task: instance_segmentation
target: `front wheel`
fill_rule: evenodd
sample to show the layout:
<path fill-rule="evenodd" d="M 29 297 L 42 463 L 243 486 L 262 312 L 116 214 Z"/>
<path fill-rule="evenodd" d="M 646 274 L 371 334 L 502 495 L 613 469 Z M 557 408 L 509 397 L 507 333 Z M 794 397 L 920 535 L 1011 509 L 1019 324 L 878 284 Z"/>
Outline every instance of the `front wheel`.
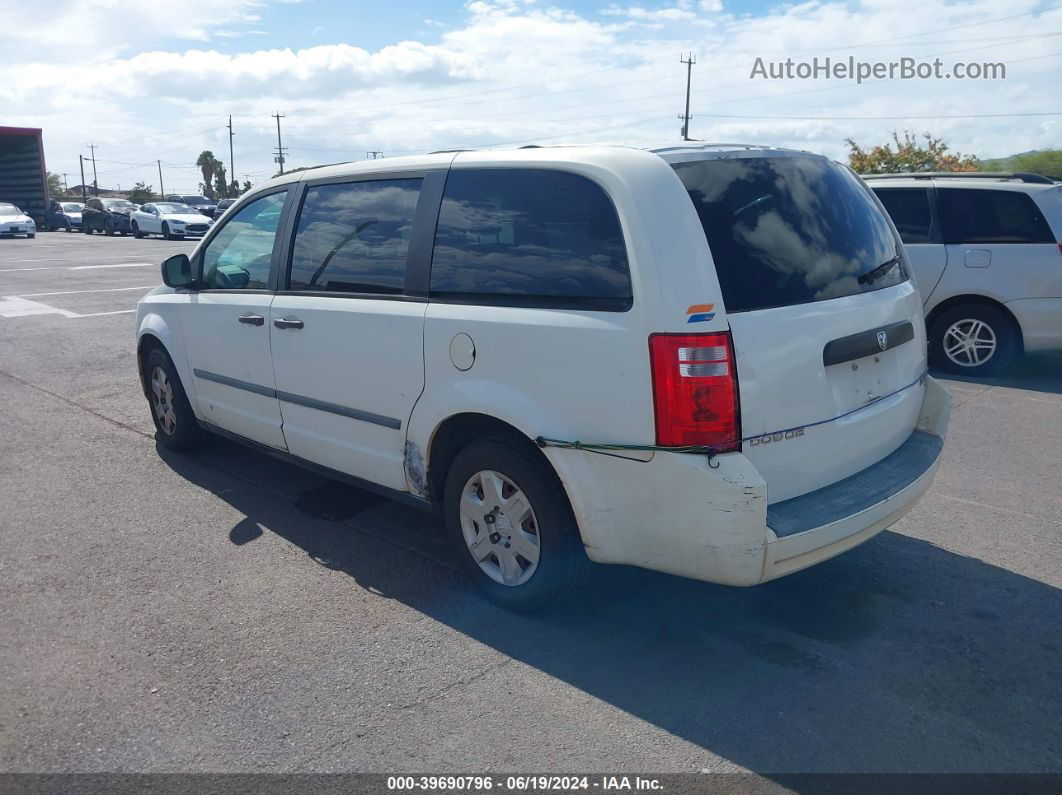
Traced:
<path fill-rule="evenodd" d="M 110 221 L 106 221 L 104 227 L 104 231 L 107 236 L 115 236 L 115 230 L 112 223 Z"/>
<path fill-rule="evenodd" d="M 528 611 L 546 607 L 571 594 L 588 563 L 572 511 L 563 488 L 546 462 L 522 438 L 490 437 L 474 441 L 457 455 L 447 474 L 444 497 L 444 512 L 448 536 L 469 575 L 492 601 L 514 610 Z"/>
<path fill-rule="evenodd" d="M 178 238 L 171 233 L 170 229 L 167 223 L 164 222 L 161 229 L 163 238 L 166 240 L 175 240 Z"/>
<path fill-rule="evenodd" d="M 35 233 L 28 233 L 27 236 L 28 239 L 32 239 L 35 238 Z"/>
<path fill-rule="evenodd" d="M 147 356 L 144 367 L 147 383 L 147 393 L 153 421 L 157 431 L 156 439 L 167 448 L 177 451 L 189 450 L 202 445 L 206 439 L 206 434 L 198 424 L 174 366 L 165 351 L 156 346 Z"/>
<path fill-rule="evenodd" d="M 142 239 L 144 235 L 139 228 L 138 224 L 134 222 L 131 227 L 133 235 L 136 239 Z"/>
<path fill-rule="evenodd" d="M 990 376 L 1001 372 L 1009 366 L 1020 351 L 1019 337 L 1012 321 L 1003 311 L 987 304 L 967 304 L 948 309 L 935 320 L 930 331 L 929 349 L 930 357 L 934 364 L 952 373 L 974 376 Z"/>

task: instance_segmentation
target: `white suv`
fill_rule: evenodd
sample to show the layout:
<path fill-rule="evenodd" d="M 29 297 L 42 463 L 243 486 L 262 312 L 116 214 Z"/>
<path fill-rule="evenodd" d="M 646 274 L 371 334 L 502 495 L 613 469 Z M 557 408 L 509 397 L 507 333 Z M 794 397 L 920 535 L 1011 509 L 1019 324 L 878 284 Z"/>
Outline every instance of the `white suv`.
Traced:
<path fill-rule="evenodd" d="M 570 589 L 585 561 L 630 564 L 719 583 L 750 586 L 810 566 L 863 542 L 907 513 L 934 479 L 950 408 L 947 392 L 927 376 L 922 303 L 894 228 L 864 183 L 846 167 L 804 152 L 707 144 L 649 151 L 622 147 L 567 147 L 451 153 L 325 167 L 282 177 L 239 199 L 194 251 L 163 262 L 165 284 L 139 302 L 137 329 L 140 373 L 162 445 L 178 449 L 195 446 L 209 430 L 444 516 L 447 532 L 473 578 L 497 601 L 521 609 L 548 603 Z"/>
<path fill-rule="evenodd" d="M 990 174 L 973 172 L 865 176 L 898 227 L 923 298 L 931 361 L 944 369 L 973 376 L 990 375 L 1002 371 L 1022 351 L 1062 350 L 1062 228 L 1062 184 L 1034 174 Z"/>

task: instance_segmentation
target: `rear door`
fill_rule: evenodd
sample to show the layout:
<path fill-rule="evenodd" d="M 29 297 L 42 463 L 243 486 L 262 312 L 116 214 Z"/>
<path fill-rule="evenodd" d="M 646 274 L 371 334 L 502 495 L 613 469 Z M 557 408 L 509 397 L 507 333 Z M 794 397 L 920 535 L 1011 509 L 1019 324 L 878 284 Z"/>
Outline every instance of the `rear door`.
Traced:
<path fill-rule="evenodd" d="M 901 238 L 924 305 L 928 302 L 943 274 L 948 261 L 947 252 L 940 235 L 939 222 L 936 218 L 931 205 L 932 189 L 927 187 L 897 188 L 875 187 L 874 192 L 887 210 Z"/>
<path fill-rule="evenodd" d="M 901 445 L 914 429 L 922 402 L 926 354 L 922 306 L 895 230 L 867 187 L 852 171 L 824 158 L 800 153 L 751 151 L 747 153 L 704 154 L 701 159 L 673 164 L 697 209 L 715 263 L 735 347 L 742 424 L 743 450 L 767 481 L 769 503 L 777 502 L 826 486 L 874 464 Z"/>
<path fill-rule="evenodd" d="M 413 230 L 425 174 L 381 175 L 340 182 L 310 182 L 305 189 L 287 265 L 270 312 L 273 359 L 285 440 L 291 453 L 318 464 L 397 490 L 406 490 L 403 457 L 406 423 L 423 387 L 423 331 L 426 299 L 407 288 L 407 280 L 427 271 L 431 248 L 421 251 L 413 245 Z M 441 186 L 443 171 L 428 175 Z"/>
<path fill-rule="evenodd" d="M 961 292 L 988 295 L 1004 302 L 1022 298 L 1062 296 L 1062 272 L 1056 238 L 1042 211 L 1033 198 L 1023 191 L 983 188 L 956 188 L 940 186 L 937 191 L 941 214 L 943 238 L 952 264 L 942 282 L 950 293 Z"/>
<path fill-rule="evenodd" d="M 192 295 L 183 331 L 189 363 L 193 373 L 195 397 L 200 418 L 223 429 L 274 448 L 285 449 L 270 350 L 269 307 L 274 297 L 269 282 L 279 254 L 277 234 L 289 189 L 284 188 L 248 202 L 235 215 L 231 216 L 197 255 L 200 289 Z"/>

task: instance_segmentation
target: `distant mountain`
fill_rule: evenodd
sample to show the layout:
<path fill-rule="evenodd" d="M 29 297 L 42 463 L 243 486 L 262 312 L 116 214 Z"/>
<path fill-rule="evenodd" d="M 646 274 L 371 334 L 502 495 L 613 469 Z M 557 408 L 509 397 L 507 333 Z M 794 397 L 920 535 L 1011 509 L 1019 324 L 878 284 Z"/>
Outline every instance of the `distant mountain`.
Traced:
<path fill-rule="evenodd" d="M 1056 150 L 1028 150 L 1028 151 L 1017 153 L 1001 158 L 979 159 L 980 170 L 989 171 L 1001 171 L 1014 170 L 1018 168 L 1016 161 L 1020 158 Z"/>

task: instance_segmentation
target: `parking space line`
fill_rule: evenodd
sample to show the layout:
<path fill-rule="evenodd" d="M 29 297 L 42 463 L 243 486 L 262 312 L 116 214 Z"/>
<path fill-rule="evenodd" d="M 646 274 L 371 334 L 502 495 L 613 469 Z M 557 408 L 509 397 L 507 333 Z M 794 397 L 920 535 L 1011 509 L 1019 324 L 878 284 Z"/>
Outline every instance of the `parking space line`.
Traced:
<path fill-rule="evenodd" d="M 69 270 L 95 269 L 110 268 L 135 267 L 157 266 L 157 263 L 137 262 L 129 263 L 118 263 L 103 265 L 61 266 L 48 266 L 28 268 L 18 268 L 0 269 L 0 274 L 12 272 L 19 272 L 62 269 Z"/>
<path fill-rule="evenodd" d="M 48 292 L 29 294 L 20 294 L 11 297 L 31 298 L 38 297 L 81 294 L 120 291 L 127 291 L 152 289 L 158 285 L 145 285 L 145 286 L 110 288 L 93 289 L 89 290 L 65 291 Z M 7 296 L 0 296 L 2 298 Z"/>

